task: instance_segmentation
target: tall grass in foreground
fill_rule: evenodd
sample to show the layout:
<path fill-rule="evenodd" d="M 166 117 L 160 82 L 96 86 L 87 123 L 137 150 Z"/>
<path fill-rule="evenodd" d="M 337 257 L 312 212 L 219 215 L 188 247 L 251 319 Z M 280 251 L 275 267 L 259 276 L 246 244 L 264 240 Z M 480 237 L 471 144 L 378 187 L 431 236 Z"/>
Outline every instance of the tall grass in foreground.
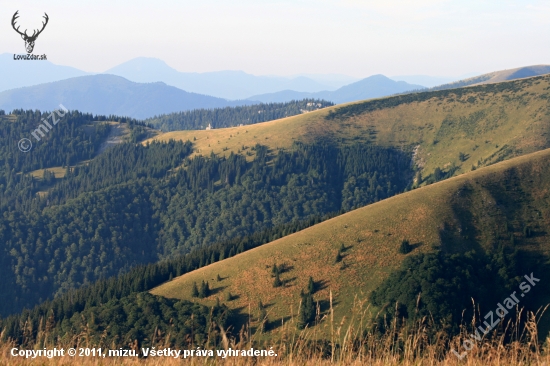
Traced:
<path fill-rule="evenodd" d="M 343 319 L 339 322 L 333 318 L 332 297 L 329 310 L 322 316 L 318 306 L 316 326 L 299 330 L 294 317 L 271 332 L 269 344 L 261 330 L 261 325 L 267 318 L 251 320 L 239 333 L 238 341 L 223 329 L 216 331 L 213 325 L 209 339 L 221 339 L 218 349 L 249 350 L 252 346 L 256 349 L 268 349 L 272 347 L 277 352 L 277 357 L 257 357 L 229 356 L 224 359 L 220 357 L 193 357 L 185 359 L 169 357 L 150 357 L 146 359 L 135 357 L 60 357 L 49 359 L 43 356 L 34 360 L 11 356 L 10 350 L 17 345 L 10 342 L 0 343 L 0 365 L 165 365 L 267 365 L 280 366 L 337 365 L 469 365 L 505 366 L 510 365 L 539 365 L 550 366 L 550 336 L 541 343 L 537 331 L 537 324 L 546 309 L 523 316 L 526 322 L 512 321 L 505 322 L 499 327 L 489 332 L 478 341 L 472 339 L 472 327 L 479 323 L 479 319 L 472 319 L 470 324 L 462 324 L 459 336 L 450 337 L 431 320 L 423 318 L 407 324 L 395 318 L 385 324 L 385 332 L 379 332 L 373 323 L 369 307 L 363 308 L 365 302 L 355 301 L 354 310 L 350 314 L 350 319 Z M 82 334 L 63 344 L 57 343 L 48 338 L 47 330 L 39 334 L 33 346 L 16 346 L 22 349 L 64 348 L 97 347 L 101 346 L 89 343 L 89 334 Z M 152 337 L 157 339 L 155 348 L 194 349 L 198 347 L 175 347 L 168 342 L 169 335 L 163 336 L 159 334 Z M 462 354 L 465 350 L 462 345 L 465 340 L 472 340 L 473 346 L 461 360 L 450 349 Z M 326 333 L 327 328 L 331 339 L 320 341 Z M 119 349 L 115 346 L 101 345 L 105 349 Z M 129 347 L 139 351 L 137 343 Z M 215 346 L 200 349 L 212 349 L 216 355 Z M 523 317 L 519 309 L 516 319 Z"/>

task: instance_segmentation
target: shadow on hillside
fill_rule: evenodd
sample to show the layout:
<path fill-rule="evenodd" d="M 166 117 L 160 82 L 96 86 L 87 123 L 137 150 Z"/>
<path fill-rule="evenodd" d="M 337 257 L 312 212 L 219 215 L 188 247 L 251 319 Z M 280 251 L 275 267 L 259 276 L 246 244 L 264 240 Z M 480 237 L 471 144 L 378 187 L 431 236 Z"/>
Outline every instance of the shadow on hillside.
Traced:
<path fill-rule="evenodd" d="M 238 300 L 241 296 L 237 294 L 231 294 L 231 299 L 230 301 Z"/>
<path fill-rule="evenodd" d="M 292 271 L 294 268 L 295 267 L 286 263 L 282 263 L 278 268 L 279 268 L 279 273 L 281 274 Z"/>
<path fill-rule="evenodd" d="M 228 286 L 219 286 L 221 287 L 217 287 L 210 290 L 210 294 L 209 296 L 215 295 L 219 294 L 219 293 L 224 291 Z"/>
<path fill-rule="evenodd" d="M 317 292 L 319 291 L 327 288 L 330 281 L 326 280 L 320 280 L 318 281 L 314 281 L 314 284 L 315 292 Z"/>
<path fill-rule="evenodd" d="M 416 242 L 418 243 L 414 243 L 410 244 L 411 251 L 413 251 L 418 248 L 424 245 L 424 243 L 422 242 Z"/>
<path fill-rule="evenodd" d="M 291 277 L 293 278 L 286 279 L 282 279 L 283 287 L 288 287 L 293 285 L 293 282 L 295 282 L 297 278 L 298 277 Z"/>
<path fill-rule="evenodd" d="M 315 302 L 315 306 L 317 306 L 317 302 L 319 304 L 320 314 L 321 319 L 324 315 L 330 316 L 330 300 L 326 299 L 325 299 L 320 300 Z M 333 298 L 332 304 L 333 308 L 339 304 L 339 301 L 338 301 Z"/>
<path fill-rule="evenodd" d="M 344 245 L 341 249 L 341 253 L 344 253 L 353 248 L 353 245 L 346 246 Z M 364 240 L 362 239 L 358 239 L 358 242 L 362 242 Z"/>
<path fill-rule="evenodd" d="M 473 250 L 479 255 L 492 257 L 493 261 L 498 260 L 509 263 L 514 273 L 506 273 L 511 290 L 502 290 L 506 292 L 517 291 L 522 295 L 519 307 L 525 307 L 520 320 L 524 325 L 529 311 L 536 312 L 550 304 L 550 258 L 547 254 L 550 248 L 548 234 L 550 227 L 546 218 L 550 215 L 550 203 L 539 198 L 540 190 L 547 187 L 534 187 L 528 175 L 518 170 L 508 170 L 500 176 L 487 178 L 472 184 L 465 184 L 454 192 L 450 200 L 454 220 L 450 223 L 446 222 L 440 230 L 441 251 L 446 254 L 464 253 Z M 543 342 L 550 333 L 550 308 L 541 315 L 539 312 L 540 320 L 538 324 L 539 337 Z M 527 293 L 523 293 L 519 287 L 531 274 L 541 280 Z M 489 310 L 494 304 L 487 304 Z"/>
<path fill-rule="evenodd" d="M 291 316 L 284 316 L 286 317 L 277 318 L 273 320 L 268 320 L 267 324 L 266 325 L 266 331 L 272 331 L 277 329 L 281 327 L 289 321 L 291 320 Z"/>

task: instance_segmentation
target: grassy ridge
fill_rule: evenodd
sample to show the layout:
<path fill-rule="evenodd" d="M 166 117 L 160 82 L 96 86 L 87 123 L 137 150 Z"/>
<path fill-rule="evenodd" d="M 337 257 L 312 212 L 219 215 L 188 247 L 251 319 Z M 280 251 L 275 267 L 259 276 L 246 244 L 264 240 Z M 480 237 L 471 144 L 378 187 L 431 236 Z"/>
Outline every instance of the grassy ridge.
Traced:
<path fill-rule="evenodd" d="M 269 319 L 275 325 L 273 332 L 277 332 L 278 325 L 288 321 L 297 311 L 300 290 L 306 288 L 309 275 L 317 282 L 319 290 L 314 297 L 319 302 L 322 316 L 327 314 L 330 291 L 334 299 L 334 316 L 345 324 L 347 316 L 356 301 L 366 301 L 368 296 L 406 257 L 397 250 L 403 238 L 409 240 L 414 246 L 413 253 L 428 252 L 439 249 L 450 253 L 482 248 L 489 249 L 514 237 L 515 244 L 523 253 L 523 267 L 527 270 L 539 259 L 548 257 L 550 253 L 548 234 L 550 226 L 550 149 L 517 158 L 408 192 L 350 212 L 247 252 L 181 276 L 152 290 L 153 294 L 174 298 L 192 300 L 191 291 L 193 282 L 209 281 L 214 294 L 199 302 L 212 306 L 218 297 L 223 301 L 228 291 L 236 298 L 227 305 L 246 314 L 252 308 L 252 317 L 259 301 L 267 306 Z M 282 264 L 287 268 L 281 276 L 284 286 L 277 288 L 272 287 L 271 267 L 274 263 Z M 346 247 L 342 262 L 335 263 L 336 253 L 342 244 Z M 521 234 L 528 225 L 534 234 L 527 238 Z M 329 330 L 327 322 L 321 322 L 319 329 L 326 334 Z M 550 295 L 539 299 L 541 304 L 550 302 Z M 216 281 L 217 275 L 221 277 L 222 281 Z"/>
<path fill-rule="evenodd" d="M 175 131 L 159 135 L 155 139 L 166 140 L 173 139 L 194 141 L 195 154 L 209 154 L 250 153 L 247 148 L 258 143 L 266 145 L 273 149 L 291 147 L 294 141 L 310 142 L 314 140 L 327 139 L 343 144 L 355 142 L 366 142 L 386 146 L 395 146 L 411 151 L 416 151 L 416 163 L 420 166 L 425 177 L 433 173 L 436 167 L 447 169 L 454 164 L 461 173 L 513 157 L 550 147 L 550 111 L 548 102 L 550 97 L 550 75 L 494 84 L 482 85 L 450 90 L 403 95 L 332 107 L 298 116 L 247 126 L 223 129 L 191 131 Z M 464 154 L 460 160 L 459 153 Z"/>

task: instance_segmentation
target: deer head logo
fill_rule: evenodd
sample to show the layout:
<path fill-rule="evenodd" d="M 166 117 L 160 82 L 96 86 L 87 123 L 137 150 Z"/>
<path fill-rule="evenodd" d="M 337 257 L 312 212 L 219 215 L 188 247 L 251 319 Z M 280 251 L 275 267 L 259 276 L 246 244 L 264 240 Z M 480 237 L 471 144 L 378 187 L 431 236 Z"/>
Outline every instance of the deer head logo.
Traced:
<path fill-rule="evenodd" d="M 20 34 L 22 38 L 25 42 L 25 47 L 28 54 L 32 53 L 34 48 L 35 42 L 39 34 L 43 31 L 47 24 L 49 19 L 48 15 L 45 12 L 45 22 L 42 23 L 43 25 L 41 30 L 34 30 L 31 36 L 27 35 L 27 30 L 23 33 L 19 31 L 19 25 L 16 29 L 16 19 L 19 18 L 18 11 L 16 11 L 12 18 L 12 26 L 16 32 Z"/>

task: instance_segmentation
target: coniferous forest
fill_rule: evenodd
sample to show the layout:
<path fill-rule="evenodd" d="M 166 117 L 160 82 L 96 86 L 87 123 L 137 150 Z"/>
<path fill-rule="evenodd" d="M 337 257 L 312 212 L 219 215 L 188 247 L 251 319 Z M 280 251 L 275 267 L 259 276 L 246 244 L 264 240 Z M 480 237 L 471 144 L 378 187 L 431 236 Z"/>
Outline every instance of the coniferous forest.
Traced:
<path fill-rule="evenodd" d="M 209 124 L 214 128 L 222 128 L 259 123 L 292 116 L 326 107 L 333 106 L 332 102 L 314 99 L 304 99 L 304 100 L 285 102 L 287 103 L 264 103 L 252 105 L 211 109 L 200 109 L 157 116 L 145 120 L 144 122 L 163 131 L 188 130 L 205 129 Z"/>
<path fill-rule="evenodd" d="M 0 222 L 2 293 L 14 300 L 1 305 L 0 314 L 8 315 L 101 279 L 127 272 L 134 266 L 159 261 L 228 240 L 245 237 L 264 230 L 334 212 L 345 211 L 403 192 L 412 180 L 410 156 L 398 150 L 362 145 L 340 147 L 324 144 L 305 145 L 296 143 L 291 150 L 270 151 L 263 145 L 250 147 L 254 159 L 248 161 L 241 155 L 199 157 L 189 158 L 193 144 L 180 142 L 154 143 L 145 145 L 128 142 L 113 147 L 97 155 L 101 139 L 110 131 L 105 118 L 72 112 L 69 118 L 59 123 L 37 147 L 46 146 L 43 155 L 31 150 L 23 159 L 16 146 L 2 151 L 2 215 Z M 18 111 L 17 121 L 3 119 L 1 123 L 5 145 L 33 130 L 42 113 Z M 65 178 L 56 178 L 45 172 L 45 179 L 40 181 L 28 174 L 31 170 L 65 165 Z M 142 126 L 135 121 L 123 121 L 128 123 L 136 136 Z M 60 157 L 69 155 L 75 160 L 65 161 Z"/>

